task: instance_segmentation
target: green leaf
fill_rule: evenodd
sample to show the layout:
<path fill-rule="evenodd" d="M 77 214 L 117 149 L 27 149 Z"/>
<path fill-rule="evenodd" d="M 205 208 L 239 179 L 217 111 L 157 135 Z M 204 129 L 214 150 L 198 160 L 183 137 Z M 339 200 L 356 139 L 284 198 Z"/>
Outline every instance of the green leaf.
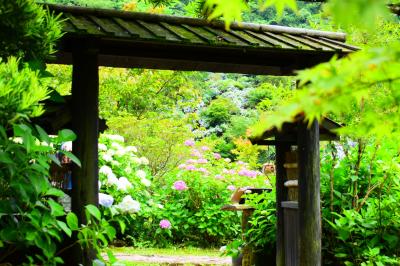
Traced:
<path fill-rule="evenodd" d="M 45 194 L 45 195 L 49 196 L 53 196 L 60 197 L 66 194 L 63 191 L 52 187 L 53 188 L 48 189 Z"/>
<path fill-rule="evenodd" d="M 71 229 L 67 226 L 67 224 L 61 221 L 57 220 L 57 223 L 62 230 L 70 237 L 71 237 L 72 233 Z"/>
<path fill-rule="evenodd" d="M 90 215 L 95 217 L 96 219 L 100 221 L 101 219 L 101 214 L 98 208 L 95 206 L 91 204 L 86 206 L 85 205 L 86 210 L 90 213 Z"/>
<path fill-rule="evenodd" d="M 60 167 L 61 167 L 61 163 L 60 161 L 55 154 L 49 154 L 48 156 L 54 163 Z"/>
<path fill-rule="evenodd" d="M 113 252 L 109 249 L 107 249 L 107 255 L 110 263 L 112 264 L 116 262 L 117 262 L 117 258 L 114 256 Z"/>
<path fill-rule="evenodd" d="M 79 228 L 78 225 L 78 219 L 76 215 L 72 212 L 69 212 L 66 217 L 67 225 L 68 223 L 69 228 L 71 228 L 71 230 L 77 230 Z"/>
<path fill-rule="evenodd" d="M 59 151 L 63 154 L 72 160 L 74 163 L 80 167 L 81 167 L 81 163 L 79 159 L 73 154 L 71 152 L 65 151 L 61 150 L 63 151 Z"/>
<path fill-rule="evenodd" d="M 0 152 L 0 162 L 7 164 L 12 164 L 13 162 L 13 161 L 9 155 L 8 153 L 4 152 Z"/>
<path fill-rule="evenodd" d="M 61 142 L 74 141 L 76 139 L 76 135 L 72 130 L 66 129 L 62 129 L 64 130 L 59 131 L 58 135 Z"/>
<path fill-rule="evenodd" d="M 51 199 L 47 201 L 49 205 L 51 210 L 51 214 L 56 217 L 59 216 L 63 216 L 64 214 L 64 210 L 63 206 Z"/>
<path fill-rule="evenodd" d="M 46 143 L 50 143 L 51 142 L 50 138 L 47 133 L 46 133 L 44 129 L 43 130 L 40 126 L 36 125 L 35 126 L 35 127 L 37 131 L 39 134 L 40 140 L 46 142 Z"/>

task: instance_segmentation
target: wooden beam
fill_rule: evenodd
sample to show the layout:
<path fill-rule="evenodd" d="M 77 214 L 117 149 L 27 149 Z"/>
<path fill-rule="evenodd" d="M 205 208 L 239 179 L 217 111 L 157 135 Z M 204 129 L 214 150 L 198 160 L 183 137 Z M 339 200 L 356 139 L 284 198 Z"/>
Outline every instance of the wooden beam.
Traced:
<path fill-rule="evenodd" d="M 81 161 L 82 167 L 74 166 L 72 173 L 72 211 L 78 216 L 79 224 L 86 223 L 85 210 L 85 206 L 89 204 L 98 205 L 98 117 L 99 113 L 98 108 L 99 81 L 98 66 L 98 58 L 96 50 L 91 49 L 83 43 L 78 50 L 73 53 L 72 101 L 72 123 L 74 132 L 77 134 L 77 139 L 73 143 L 73 152 Z M 84 265 L 92 265 L 92 259 L 94 259 L 94 252 L 90 249 L 81 251 L 76 248 L 76 262 L 72 265 L 77 265 L 81 263 Z"/>
<path fill-rule="evenodd" d="M 299 248 L 300 259 L 299 266 L 317 266 L 321 265 L 321 224 L 320 201 L 320 184 L 319 131 L 318 122 L 315 120 L 308 128 L 306 123 L 300 123 L 298 135 L 298 155 L 299 177 L 299 237 L 300 239 Z"/>
<path fill-rule="evenodd" d="M 280 203 L 286 200 L 286 190 L 284 184 L 287 178 L 286 173 L 286 169 L 284 168 L 285 160 L 285 156 L 286 152 L 290 151 L 290 144 L 283 142 L 278 142 L 276 146 L 276 156 L 275 160 L 276 168 L 276 199 L 277 221 L 276 244 L 276 266 L 285 266 L 285 257 L 284 234 L 284 211 Z"/>

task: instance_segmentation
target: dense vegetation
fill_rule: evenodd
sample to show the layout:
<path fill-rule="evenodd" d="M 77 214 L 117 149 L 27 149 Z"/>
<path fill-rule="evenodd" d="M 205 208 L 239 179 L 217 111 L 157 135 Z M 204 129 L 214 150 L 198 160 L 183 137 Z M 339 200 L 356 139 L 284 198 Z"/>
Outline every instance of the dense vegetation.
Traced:
<path fill-rule="evenodd" d="M 276 1 L 275 7 L 260 11 L 258 2 L 250 1 L 247 6 L 240 1 L 202 1 L 48 0 L 44 2 L 203 17 L 207 15 L 239 20 L 239 14 L 246 21 L 323 29 L 345 28 L 349 34 L 348 41 L 364 49 L 345 59 L 334 59 L 330 62 L 302 72 L 298 76 L 302 90 L 295 90 L 295 78 L 284 78 L 229 74 L 100 68 L 100 115 L 107 120 L 108 131 L 100 137 L 100 207 L 87 206 L 87 219 L 84 226 L 79 226 L 75 214 L 66 211 L 58 201 L 65 196 L 63 192 L 51 186 L 50 168 L 61 163 L 55 154 L 63 154 L 79 165 L 79 160 L 59 146 L 76 138 L 71 130 L 61 130 L 57 136 L 51 137 L 40 127 L 32 123 L 32 118 L 40 116 L 44 112 L 43 100 L 48 99 L 52 88 L 62 95 L 70 94 L 71 67 L 42 64 L 44 59 L 54 51 L 54 44 L 61 34 L 57 20 L 35 4 L 33 0 L 5 1 L 0 4 L 0 48 L 0 262 L 53 265 L 62 262 L 61 256 L 66 249 L 61 243 L 70 238 L 79 245 L 95 247 L 98 251 L 112 241 L 115 245 L 150 246 L 220 246 L 230 243 L 226 252 L 232 255 L 239 246 L 248 245 L 272 252 L 275 242 L 274 192 L 262 196 L 265 200 L 253 199 L 257 208 L 245 243 L 239 241 L 239 213 L 221 211 L 220 207 L 229 202 L 232 191 L 241 186 L 274 186 L 274 176 L 260 174 L 262 163 L 273 161 L 275 151 L 252 145 L 246 137 L 259 134 L 267 127 L 282 124 L 301 112 L 310 120 L 329 116 L 346 125 L 341 132 L 342 141 L 322 144 L 321 149 L 321 185 L 324 265 L 398 265 L 400 253 L 400 205 L 398 100 L 399 96 L 399 19 L 388 14 L 385 5 L 365 0 L 349 1 L 330 0 L 326 6 L 319 3 L 298 3 L 297 11 L 293 11 L 295 0 Z"/>

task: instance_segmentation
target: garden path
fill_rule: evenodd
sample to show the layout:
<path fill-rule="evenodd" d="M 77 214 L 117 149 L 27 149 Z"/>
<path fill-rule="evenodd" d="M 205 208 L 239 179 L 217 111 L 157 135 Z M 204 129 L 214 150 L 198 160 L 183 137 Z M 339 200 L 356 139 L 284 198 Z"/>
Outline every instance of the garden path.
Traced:
<path fill-rule="evenodd" d="M 231 257 L 221 257 L 199 256 L 182 256 L 160 255 L 141 255 L 133 254 L 115 253 L 114 255 L 118 260 L 128 262 L 138 262 L 153 263 L 157 263 L 169 265 L 169 264 L 176 265 L 184 265 L 188 264 L 199 265 L 231 265 Z"/>

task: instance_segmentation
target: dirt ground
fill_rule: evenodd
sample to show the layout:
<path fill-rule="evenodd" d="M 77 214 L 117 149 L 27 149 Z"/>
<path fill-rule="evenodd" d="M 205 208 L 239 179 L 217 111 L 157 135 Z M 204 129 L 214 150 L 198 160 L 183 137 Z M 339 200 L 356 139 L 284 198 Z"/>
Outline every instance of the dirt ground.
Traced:
<path fill-rule="evenodd" d="M 193 265 L 231 265 L 231 257 L 219 257 L 197 256 L 175 256 L 153 255 L 141 255 L 129 254 L 115 253 L 116 258 L 119 260 L 129 262 L 157 263 L 165 265 L 184 265 L 188 264 Z"/>

